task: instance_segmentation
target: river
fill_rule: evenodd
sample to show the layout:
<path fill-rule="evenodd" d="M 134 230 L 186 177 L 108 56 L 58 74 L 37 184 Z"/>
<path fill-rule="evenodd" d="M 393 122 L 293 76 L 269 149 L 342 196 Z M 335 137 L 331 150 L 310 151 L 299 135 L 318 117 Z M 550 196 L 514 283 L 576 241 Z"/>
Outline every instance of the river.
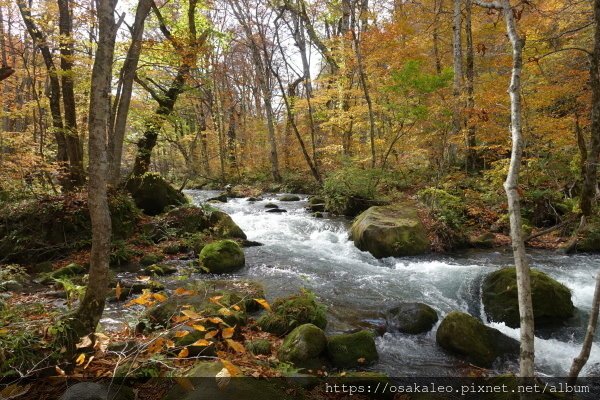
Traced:
<path fill-rule="evenodd" d="M 371 324 L 382 324 L 384 311 L 403 301 L 415 301 L 427 303 L 437 310 L 441 318 L 452 310 L 464 311 L 479 317 L 487 324 L 518 340 L 519 332 L 502 324 L 488 322 L 481 303 L 480 288 L 483 277 L 493 270 L 512 264 L 512 255 L 509 249 L 474 251 L 450 255 L 433 254 L 419 257 L 376 259 L 366 252 L 358 250 L 348 238 L 349 220 L 342 218 L 315 218 L 306 209 L 306 198 L 299 202 L 279 202 L 276 195 L 265 195 L 261 201 L 251 202 L 243 198 L 212 204 L 228 213 L 247 235 L 249 240 L 261 242 L 263 246 L 245 248 L 246 266 L 235 276 L 262 282 L 269 300 L 288 295 L 302 288 L 311 289 L 328 308 L 328 333 L 347 331 Z M 565 376 L 574 357 L 579 353 L 592 300 L 594 288 L 594 276 L 600 265 L 600 257 L 589 255 L 568 256 L 549 251 L 529 251 L 532 266 L 543 271 L 568 287 L 578 312 L 566 327 L 536 334 L 536 368 L 540 375 Z M 396 376 L 455 376 L 460 362 L 437 346 L 435 340 L 436 327 L 427 334 L 411 335 L 386 333 L 376 340 L 381 360 L 371 368 Z M 600 340 L 596 337 L 596 343 L 582 375 L 598 375 L 600 368 Z M 196 205 L 216 195 L 217 191 L 186 191 Z M 288 212 L 282 213 L 266 213 L 264 205 L 269 202 L 275 203 Z M 499 372 L 516 371 L 518 365 L 507 363 L 496 366 Z"/>

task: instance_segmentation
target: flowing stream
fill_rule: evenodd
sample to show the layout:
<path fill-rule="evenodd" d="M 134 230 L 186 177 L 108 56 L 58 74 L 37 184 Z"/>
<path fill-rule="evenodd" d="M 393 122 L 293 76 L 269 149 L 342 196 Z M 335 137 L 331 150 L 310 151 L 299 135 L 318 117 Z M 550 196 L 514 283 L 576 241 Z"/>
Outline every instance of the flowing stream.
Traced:
<path fill-rule="evenodd" d="M 381 324 L 386 310 L 403 301 L 415 301 L 427 303 L 437 310 L 441 318 L 452 310 L 464 311 L 480 317 L 485 323 L 518 340 L 519 332 L 502 324 L 487 322 L 481 303 L 480 286 L 485 275 L 498 268 L 512 264 L 512 255 L 509 249 L 470 252 L 454 255 L 432 255 L 417 257 L 376 259 L 368 253 L 358 250 L 348 238 L 349 221 L 341 218 L 315 218 L 305 209 L 306 201 L 294 202 L 279 202 L 276 195 L 265 195 L 261 201 L 250 202 L 246 199 L 231 199 L 226 203 L 212 204 L 228 213 L 247 235 L 249 240 L 261 242 L 264 246 L 245 248 L 246 266 L 235 275 L 262 282 L 269 300 L 290 294 L 302 288 L 311 289 L 328 308 L 328 333 L 342 332 L 374 324 Z M 584 255 L 567 256 L 548 251 L 530 251 L 531 265 L 545 272 L 565 285 L 572 291 L 573 301 L 578 311 L 566 327 L 536 334 L 536 366 L 540 375 L 565 376 L 574 357 L 579 353 L 592 300 L 594 288 L 594 276 L 600 265 L 600 257 Z M 372 368 L 396 376 L 449 376 L 456 375 L 460 361 L 437 346 L 435 340 L 436 327 L 428 334 L 412 335 L 386 333 L 376 340 L 381 360 Z M 600 341 L 598 337 L 588 363 L 581 375 L 600 375 Z M 215 191 L 187 191 L 197 205 L 219 193 Z M 264 205 L 269 202 L 277 203 L 287 213 L 266 213 Z M 499 371 L 517 371 L 517 365 L 507 363 L 497 366 Z"/>

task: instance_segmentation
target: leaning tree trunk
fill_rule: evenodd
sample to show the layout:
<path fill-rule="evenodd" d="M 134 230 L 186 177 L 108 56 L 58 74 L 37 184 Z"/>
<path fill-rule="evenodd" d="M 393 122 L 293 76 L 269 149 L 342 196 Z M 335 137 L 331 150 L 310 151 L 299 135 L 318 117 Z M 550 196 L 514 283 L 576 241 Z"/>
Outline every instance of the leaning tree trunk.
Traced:
<path fill-rule="evenodd" d="M 88 283 L 84 297 L 73 318 L 69 321 L 73 333 L 80 337 L 94 333 L 99 322 L 104 309 L 109 282 L 108 276 L 111 233 L 111 219 L 108 202 L 107 187 L 108 178 L 107 135 L 109 130 L 110 112 L 109 102 L 111 90 L 112 67 L 117 27 L 113 18 L 117 0 L 99 0 L 98 4 L 99 38 L 92 74 L 91 85 L 94 89 L 91 93 L 89 108 L 89 171 L 88 194 L 89 211 L 92 227 L 92 246 L 90 256 L 90 266 Z"/>
<path fill-rule="evenodd" d="M 521 120 L 522 116 L 520 92 L 521 87 L 522 55 L 525 40 L 519 36 L 514 15 L 509 0 L 502 0 L 501 4 L 506 24 L 508 35 L 512 46 L 513 60 L 512 75 L 509 90 L 511 105 L 511 121 L 512 151 L 508 173 L 504 186 L 508 200 L 511 240 L 516 268 L 519 312 L 520 316 L 520 338 L 521 342 L 520 363 L 520 377 L 534 377 L 534 317 L 533 313 L 530 274 L 523 237 L 518 184 L 523 145 Z"/>
<path fill-rule="evenodd" d="M 587 362 L 589 358 L 594 339 L 597 326 L 600 307 L 600 273 L 598 273 L 596 277 L 596 283 L 590 316 L 586 333 L 580 354 L 574 359 L 569 374 L 569 384 L 575 384 L 579 374 Z"/>

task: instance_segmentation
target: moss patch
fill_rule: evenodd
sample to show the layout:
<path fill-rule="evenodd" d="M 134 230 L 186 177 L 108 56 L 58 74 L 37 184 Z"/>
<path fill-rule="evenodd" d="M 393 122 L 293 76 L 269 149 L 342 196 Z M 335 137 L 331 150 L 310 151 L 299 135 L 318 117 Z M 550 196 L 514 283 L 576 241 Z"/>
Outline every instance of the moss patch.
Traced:
<path fill-rule="evenodd" d="M 327 351 L 333 365 L 339 368 L 351 368 L 368 365 L 378 360 L 378 355 L 374 340 L 373 333 L 367 330 L 363 330 L 355 333 L 335 335 L 328 338 Z"/>
<path fill-rule="evenodd" d="M 283 335 L 290 332 L 297 327 L 304 324 L 312 324 L 324 330 L 327 324 L 325 308 L 322 304 L 318 303 L 313 293 L 308 291 L 302 291 L 300 294 L 278 299 L 272 304 L 272 311 L 262 316 L 257 322 L 263 331 L 269 332 L 278 335 Z"/>
<path fill-rule="evenodd" d="M 235 242 L 231 240 L 222 240 L 205 245 L 199 254 L 199 260 L 203 267 L 207 269 L 208 272 L 217 274 L 230 273 L 242 268 L 245 264 L 245 256 L 241 247 Z"/>
<path fill-rule="evenodd" d="M 297 366 L 305 366 L 313 364 L 316 359 L 323 353 L 327 345 L 327 339 L 323 330 L 312 324 L 304 324 L 294 329 L 285 339 L 278 351 L 278 357 L 280 361 L 293 363 Z"/>
<path fill-rule="evenodd" d="M 157 215 L 163 213 L 169 207 L 175 207 L 187 203 L 187 200 L 183 194 L 174 188 L 158 174 L 154 173 L 147 173 L 141 176 L 129 178 L 125 186 L 133 198 L 137 206 L 149 215 Z"/>

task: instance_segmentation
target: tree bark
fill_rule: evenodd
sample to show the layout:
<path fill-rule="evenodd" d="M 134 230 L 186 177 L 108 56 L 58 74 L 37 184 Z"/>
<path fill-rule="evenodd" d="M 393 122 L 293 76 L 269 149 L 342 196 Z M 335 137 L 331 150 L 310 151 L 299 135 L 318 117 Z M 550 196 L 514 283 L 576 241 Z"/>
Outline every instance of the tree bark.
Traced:
<path fill-rule="evenodd" d="M 131 32 L 131 43 L 124 63 L 120 75 L 120 91 L 115 100 L 116 113 L 112 116 L 111 125 L 111 134 L 109 137 L 109 183 L 114 186 L 118 185 L 121 175 L 121 162 L 126 126 L 132 94 L 132 90 L 138 63 L 141 53 L 142 43 L 145 21 L 150 11 L 153 0 L 140 0 L 137 6 L 135 17 Z"/>
<path fill-rule="evenodd" d="M 596 277 L 596 283 L 592 305 L 585 337 L 582 346 L 580 354 L 574 359 L 570 370 L 568 383 L 574 385 L 581 371 L 587 362 L 591 351 L 597 327 L 600 305 L 600 273 L 598 273 Z"/>
<path fill-rule="evenodd" d="M 453 69 L 454 73 L 453 84 L 453 90 L 454 102 L 452 124 L 452 136 L 454 140 L 461 130 L 461 100 L 463 81 L 462 39 L 462 0 L 454 0 L 453 17 Z M 448 163 L 452 165 L 456 162 L 456 144 L 452 142 L 448 145 Z"/>
<path fill-rule="evenodd" d="M 518 299 L 520 319 L 520 338 L 521 342 L 520 363 L 520 377 L 534 377 L 534 321 L 529 267 L 523 237 L 518 185 L 523 146 L 521 118 L 522 114 L 520 92 L 521 88 L 522 54 L 525 40 L 519 36 L 514 15 L 509 0 L 501 0 L 501 5 L 505 20 L 508 36 L 512 46 L 513 64 L 509 92 L 511 103 L 511 123 L 510 128 L 512 140 L 512 151 L 508 173 L 504 186 L 508 201 L 511 239 L 516 269 L 518 292 Z"/>
<path fill-rule="evenodd" d="M 111 90 L 112 67 L 117 27 L 114 18 L 116 0 L 98 0 L 98 7 L 99 37 L 92 74 L 91 86 L 95 89 L 91 91 L 89 110 L 89 169 L 88 200 L 90 216 L 92 227 L 92 246 L 90 256 L 90 266 L 88 283 L 85 294 L 77 311 L 70 321 L 73 332 L 77 334 L 77 338 L 94 333 L 98 324 L 104 309 L 109 282 L 108 276 L 111 235 L 111 218 L 108 203 L 107 185 L 108 181 L 108 154 L 107 144 L 110 119 L 110 111 L 109 102 Z"/>
<path fill-rule="evenodd" d="M 59 17 L 60 49 L 60 59 L 62 92 L 62 96 L 64 116 L 64 131 L 69 161 L 69 167 L 71 184 L 75 187 L 82 185 L 85 181 L 85 176 L 83 164 L 83 150 L 77 128 L 77 119 L 74 87 L 73 56 L 74 58 L 72 31 L 71 6 L 69 0 L 58 0 Z"/>
<path fill-rule="evenodd" d="M 477 170 L 479 162 L 477 152 L 475 148 L 477 144 L 476 139 L 476 129 L 472 117 L 475 105 L 474 92 L 474 53 L 472 27 L 472 0 L 465 0 L 465 9 L 466 13 L 465 18 L 466 48 L 466 91 L 467 97 L 466 102 L 467 114 L 466 119 L 467 136 L 466 141 L 467 151 L 466 162 L 467 170 L 473 172 Z"/>
<path fill-rule="evenodd" d="M 585 163 L 585 177 L 580 198 L 580 206 L 582 215 L 587 218 L 592 215 L 597 191 L 597 181 L 598 163 L 600 159 L 600 0 L 594 0 L 594 19 L 595 23 L 594 34 L 594 46 L 592 52 L 589 56 L 589 65 L 590 84 L 592 92 L 592 101 L 589 154 Z"/>

